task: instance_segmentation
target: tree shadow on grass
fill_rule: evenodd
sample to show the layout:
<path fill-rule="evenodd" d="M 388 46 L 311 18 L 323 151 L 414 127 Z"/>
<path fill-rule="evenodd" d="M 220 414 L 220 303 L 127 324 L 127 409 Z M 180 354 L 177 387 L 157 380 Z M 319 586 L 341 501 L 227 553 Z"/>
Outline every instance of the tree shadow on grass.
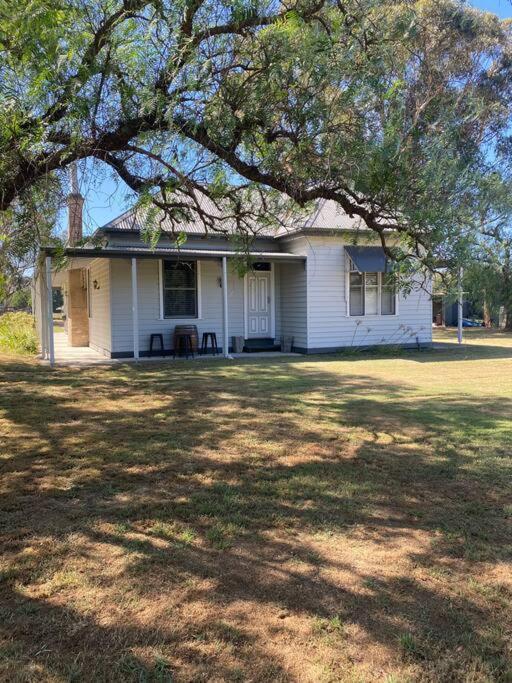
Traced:
<path fill-rule="evenodd" d="M 243 668 L 257 673 L 258 680 L 285 680 L 285 672 L 278 661 L 270 659 L 258 642 L 245 631 L 212 616 L 200 616 L 191 621 L 167 619 L 165 623 L 147 623 L 135 618 L 119 619 L 112 623 L 101 623 L 94 617 L 75 610 L 70 606 L 30 597 L 7 587 L 3 591 L 0 612 L 5 630 L 2 649 L 3 660 L 10 655 L 16 657 L 16 669 L 4 669 L 11 675 L 8 680 L 55 680 L 56 675 L 65 680 L 151 681 L 170 682 L 175 680 L 177 670 L 182 680 L 209 680 L 204 672 L 213 671 L 217 680 L 240 681 Z M 20 638 L 27 628 L 31 629 L 29 639 Z M 209 643 L 215 643 L 215 648 L 205 647 Z M 224 653 L 222 657 L 216 656 L 216 651 Z"/>
<path fill-rule="evenodd" d="M 3 586 L 8 648 L 24 671 L 40 663 L 44 674 L 56 671 L 116 680 L 151 678 L 172 671 L 185 680 L 277 680 L 298 677 L 289 661 L 293 653 L 310 647 L 296 634 L 308 624 L 318 625 L 315 647 L 339 647 L 327 624 L 336 617 L 386 651 L 388 658 L 408 657 L 424 679 L 456 678 L 473 667 L 503 679 L 510 665 L 503 636 L 495 631 L 497 613 L 511 600 L 505 585 L 487 600 L 478 600 L 478 591 L 456 593 L 454 583 L 483 562 L 497 564 L 511 560 L 508 518 L 510 461 L 503 449 L 510 436 L 510 402 L 502 398 L 480 404 L 467 397 L 443 396 L 443 402 L 415 396 L 407 385 L 383 383 L 364 376 L 341 377 L 318 367 L 294 363 L 267 366 L 151 367 L 29 373 L 2 387 L 0 405 L 5 418 L 2 515 L 6 561 Z M 401 566 L 381 571 L 371 555 L 401 547 Z M 499 429 L 503 446 L 493 444 L 486 460 L 477 449 Z M 371 556 L 361 567 L 345 548 L 353 543 Z M 458 444 L 459 434 L 466 434 L 467 448 Z M 406 638 L 399 655 L 398 637 Z"/>

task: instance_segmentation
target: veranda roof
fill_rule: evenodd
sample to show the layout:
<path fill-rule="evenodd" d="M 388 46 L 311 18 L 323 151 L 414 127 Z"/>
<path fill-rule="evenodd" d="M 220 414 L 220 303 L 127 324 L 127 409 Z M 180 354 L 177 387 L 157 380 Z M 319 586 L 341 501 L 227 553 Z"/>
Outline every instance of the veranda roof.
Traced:
<path fill-rule="evenodd" d="M 64 255 L 75 258 L 79 257 L 92 258 L 147 258 L 152 259 L 159 258 L 202 259 L 218 259 L 223 257 L 234 258 L 242 254 L 231 250 L 196 249 L 186 248 L 154 248 L 134 246 L 123 246 L 117 247 L 111 246 L 106 248 L 76 247 L 71 247 L 64 249 Z M 249 255 L 256 260 L 293 261 L 306 261 L 306 256 L 286 252 L 250 250 Z M 61 255 L 62 251 L 53 247 L 43 247 L 40 251 L 49 256 Z"/>

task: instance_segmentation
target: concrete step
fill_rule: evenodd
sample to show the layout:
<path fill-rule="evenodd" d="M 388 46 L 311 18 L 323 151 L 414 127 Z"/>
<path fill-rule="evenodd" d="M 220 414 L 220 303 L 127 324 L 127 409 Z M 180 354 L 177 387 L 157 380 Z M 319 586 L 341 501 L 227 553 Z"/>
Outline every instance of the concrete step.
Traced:
<path fill-rule="evenodd" d="M 280 350 L 280 344 L 276 342 L 273 338 L 252 338 L 245 340 L 244 351 L 248 353 L 255 352 L 274 352 Z"/>

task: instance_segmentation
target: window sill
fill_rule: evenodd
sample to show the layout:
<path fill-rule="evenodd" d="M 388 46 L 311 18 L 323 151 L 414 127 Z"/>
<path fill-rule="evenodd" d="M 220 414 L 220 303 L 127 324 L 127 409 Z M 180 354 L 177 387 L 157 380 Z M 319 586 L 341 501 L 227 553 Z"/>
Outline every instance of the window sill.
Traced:
<path fill-rule="evenodd" d="M 399 317 L 398 313 L 393 314 L 381 314 L 359 315 L 352 315 L 346 316 L 354 320 L 360 319 L 367 320 L 373 320 L 385 318 L 385 319 L 390 318 Z"/>

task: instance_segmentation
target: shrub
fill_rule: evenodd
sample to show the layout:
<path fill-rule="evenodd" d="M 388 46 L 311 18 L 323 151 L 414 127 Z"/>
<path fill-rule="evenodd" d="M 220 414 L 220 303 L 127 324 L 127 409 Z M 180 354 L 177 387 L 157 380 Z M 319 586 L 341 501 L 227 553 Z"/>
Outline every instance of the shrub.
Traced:
<path fill-rule="evenodd" d="M 29 287 L 22 289 L 15 292 L 10 298 L 9 303 L 9 307 L 16 310 L 21 310 L 30 311 L 32 303 L 31 291 Z"/>
<path fill-rule="evenodd" d="M 23 312 L 0 314 L 0 352 L 23 354 L 33 354 L 37 352 L 38 344 L 33 319 L 30 314 Z"/>

